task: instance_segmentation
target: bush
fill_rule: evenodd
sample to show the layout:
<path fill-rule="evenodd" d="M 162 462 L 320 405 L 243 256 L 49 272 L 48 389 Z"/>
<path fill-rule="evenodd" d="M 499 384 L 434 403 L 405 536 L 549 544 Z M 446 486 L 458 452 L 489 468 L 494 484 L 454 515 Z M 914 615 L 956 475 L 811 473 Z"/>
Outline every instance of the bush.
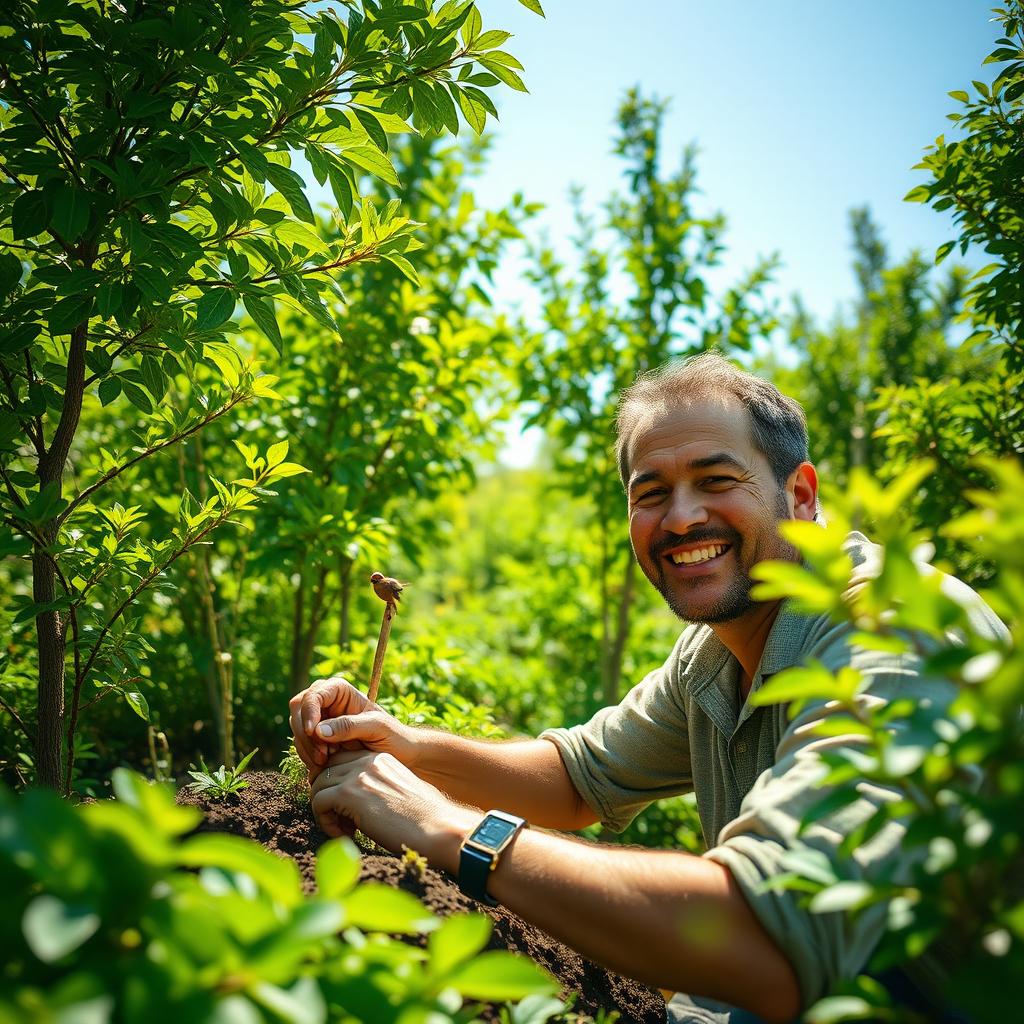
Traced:
<path fill-rule="evenodd" d="M 169 791 L 120 769 L 113 778 L 117 799 L 75 808 L 48 791 L 33 790 L 16 799 L 0 788 L 0 881 L 6 894 L 0 929 L 6 964 L 0 982 L 0 1024 L 59 1022 L 265 1021 L 319 1024 L 334 1019 L 379 1024 L 399 1020 L 466 1021 L 465 1000 L 505 1001 L 552 993 L 551 980 L 532 963 L 507 952 L 483 952 L 491 926 L 483 915 L 457 915 L 438 921 L 410 894 L 375 883 L 357 884 L 359 853 L 344 839 L 325 843 L 317 857 L 318 895 L 304 897 L 296 865 L 247 840 L 225 835 L 187 835 L 200 821 L 196 810 L 175 805 Z M 425 950 L 388 936 L 395 934 L 428 934 Z"/>

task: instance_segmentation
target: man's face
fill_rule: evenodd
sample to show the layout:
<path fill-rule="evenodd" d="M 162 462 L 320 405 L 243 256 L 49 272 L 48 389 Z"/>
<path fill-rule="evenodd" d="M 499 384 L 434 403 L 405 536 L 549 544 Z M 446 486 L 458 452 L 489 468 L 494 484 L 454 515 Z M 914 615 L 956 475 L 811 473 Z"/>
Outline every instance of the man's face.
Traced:
<path fill-rule="evenodd" d="M 753 446 L 747 412 L 736 400 L 698 401 L 676 407 L 638 427 L 633 439 L 628 483 L 630 536 L 636 557 L 645 574 L 678 616 L 688 622 L 724 623 L 741 617 L 752 608 L 750 568 L 766 559 L 796 560 L 797 552 L 777 535 L 778 522 L 793 516 L 793 499 L 788 489 L 775 481 L 766 458 Z"/>

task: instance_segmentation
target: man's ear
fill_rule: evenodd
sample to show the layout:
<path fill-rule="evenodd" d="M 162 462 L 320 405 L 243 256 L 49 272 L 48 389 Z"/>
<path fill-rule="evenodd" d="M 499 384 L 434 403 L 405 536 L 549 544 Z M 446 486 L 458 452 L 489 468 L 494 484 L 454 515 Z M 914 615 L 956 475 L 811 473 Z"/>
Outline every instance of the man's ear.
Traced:
<path fill-rule="evenodd" d="M 816 470 L 810 462 L 802 462 L 793 472 L 787 482 L 787 490 L 793 518 L 798 520 L 813 521 L 817 511 L 817 502 L 818 482 Z"/>

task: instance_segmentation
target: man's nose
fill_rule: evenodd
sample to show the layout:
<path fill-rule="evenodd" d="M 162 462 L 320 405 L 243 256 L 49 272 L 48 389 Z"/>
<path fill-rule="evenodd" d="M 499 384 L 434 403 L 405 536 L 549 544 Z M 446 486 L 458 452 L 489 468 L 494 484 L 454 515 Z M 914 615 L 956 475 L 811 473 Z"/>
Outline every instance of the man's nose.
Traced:
<path fill-rule="evenodd" d="M 667 533 L 684 535 L 693 527 L 705 524 L 708 520 L 708 512 L 702 495 L 688 488 L 675 488 L 661 523 L 662 529 Z"/>

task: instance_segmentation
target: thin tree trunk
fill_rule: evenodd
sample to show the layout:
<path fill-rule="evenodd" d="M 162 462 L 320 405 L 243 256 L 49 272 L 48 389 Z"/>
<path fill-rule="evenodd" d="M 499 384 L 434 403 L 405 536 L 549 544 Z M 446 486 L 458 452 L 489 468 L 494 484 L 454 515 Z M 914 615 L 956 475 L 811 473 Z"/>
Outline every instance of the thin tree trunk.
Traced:
<path fill-rule="evenodd" d="M 631 623 L 631 607 L 633 603 L 636 563 L 631 551 L 626 566 L 618 608 L 615 636 L 609 658 L 606 688 L 603 696 L 605 705 L 617 704 L 620 698 L 620 689 L 624 653 L 628 639 Z"/>
<path fill-rule="evenodd" d="M 38 662 L 37 717 L 35 764 L 38 783 L 64 793 L 63 746 L 65 696 L 65 660 L 66 642 L 59 614 L 55 611 L 46 611 L 36 617 Z M 33 601 L 38 604 L 53 602 L 56 596 L 56 571 L 48 556 L 37 550 L 33 556 Z"/>
<path fill-rule="evenodd" d="M 37 692 L 36 770 L 38 783 L 64 793 L 65 666 L 66 638 L 60 613 L 50 610 L 36 616 L 37 646 L 39 665 Z M 74 329 L 69 346 L 64 399 L 60 418 L 48 450 L 42 452 L 37 465 L 37 475 L 41 491 L 52 484 L 59 498 L 62 488 L 62 475 L 79 422 L 83 398 L 88 325 L 87 321 Z M 56 598 L 57 568 L 50 558 L 37 543 L 33 556 L 33 599 L 36 604 L 53 602 Z M 52 520 L 40 530 L 47 548 L 56 540 L 58 528 L 56 520 Z"/>

